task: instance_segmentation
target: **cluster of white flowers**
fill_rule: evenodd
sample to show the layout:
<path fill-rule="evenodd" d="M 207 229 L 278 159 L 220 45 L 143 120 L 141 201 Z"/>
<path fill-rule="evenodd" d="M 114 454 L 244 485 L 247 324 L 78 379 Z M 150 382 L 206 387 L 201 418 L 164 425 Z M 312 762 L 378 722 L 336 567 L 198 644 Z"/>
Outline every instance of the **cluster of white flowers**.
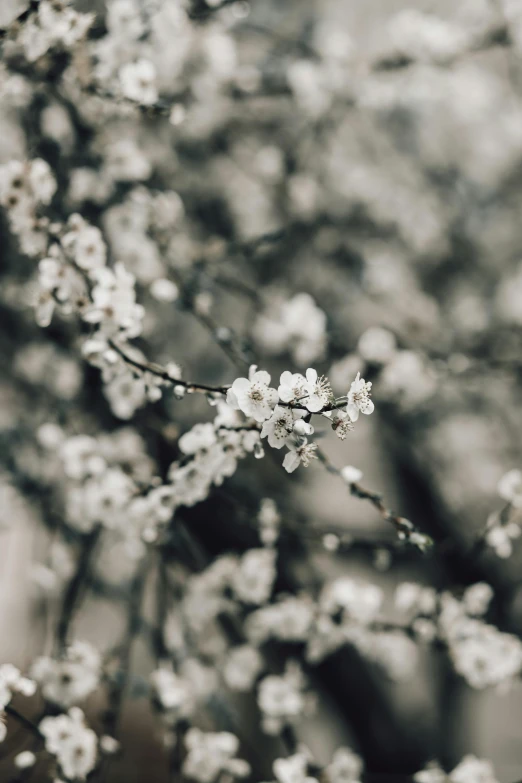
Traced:
<path fill-rule="evenodd" d="M 185 456 L 180 460 L 171 464 L 168 474 L 175 502 L 179 505 L 191 506 L 205 499 L 212 484 L 221 485 L 224 479 L 233 475 L 240 459 L 260 448 L 259 433 L 256 429 L 241 429 L 241 423 L 236 421 L 234 411 L 227 409 L 226 405 L 220 403 L 216 417 L 213 423 L 195 425 L 193 429 L 182 436 L 179 441 L 179 448 Z"/>
<path fill-rule="evenodd" d="M 185 743 L 187 754 L 183 763 L 182 771 L 186 777 L 199 783 L 214 783 L 222 773 L 226 773 L 234 779 L 247 777 L 250 773 L 250 765 L 245 761 L 236 757 L 239 747 L 239 740 L 235 735 L 228 732 L 204 732 L 196 728 L 190 728 L 185 737 Z"/>
<path fill-rule="evenodd" d="M 409 617 L 409 624 L 414 634 L 420 639 L 427 641 L 438 639 L 446 645 L 455 670 L 462 676 L 471 687 L 479 689 L 494 686 L 504 690 L 512 686 L 520 676 L 522 669 L 522 643 L 517 636 L 500 631 L 483 619 L 488 610 L 494 592 L 487 583 L 476 583 L 465 590 L 460 600 L 447 591 L 439 595 L 431 588 L 412 583 L 402 583 L 397 589 L 395 597 L 396 607 Z"/>
<path fill-rule="evenodd" d="M 68 780 L 84 780 L 95 767 L 98 753 L 98 742 L 96 733 L 86 726 L 83 711 L 77 707 L 72 707 L 67 714 L 61 714 L 55 717 L 48 716 L 42 719 L 39 725 L 39 729 L 45 740 L 45 747 L 48 752 L 55 756 L 64 777 Z"/>
<path fill-rule="evenodd" d="M 307 595 L 298 596 L 278 595 L 275 601 L 251 613 L 246 619 L 245 626 L 246 633 L 252 644 L 260 646 L 272 638 L 284 643 L 303 643 L 308 663 L 317 664 L 346 644 L 353 645 L 367 658 L 373 661 L 383 668 L 391 678 L 398 680 L 408 677 L 413 669 L 417 659 L 417 649 L 415 644 L 401 628 L 388 630 L 379 626 L 384 595 L 376 585 L 359 582 L 348 577 L 342 577 L 324 586 L 316 603 Z"/>
<path fill-rule="evenodd" d="M 314 429 L 310 422 L 311 414 L 321 414 L 331 421 L 332 428 L 342 440 L 358 418 L 360 413 L 371 414 L 375 407 L 370 398 L 371 383 L 364 381 L 358 373 L 345 398 L 334 398 L 328 378 L 318 376 L 316 369 L 308 368 L 305 375 L 286 371 L 281 374 L 278 390 L 270 386 L 271 376 L 265 371 L 258 371 L 256 366 L 251 366 L 248 378 L 236 378 L 227 394 L 227 403 L 233 408 L 241 411 L 248 417 L 262 424 L 261 438 L 266 438 L 270 446 L 277 449 L 285 446 L 289 449 L 282 464 L 290 474 L 301 464 L 306 468 L 315 456 L 315 443 L 308 443 L 307 436 L 313 434 Z"/>
<path fill-rule="evenodd" d="M 474 688 L 480 689 L 495 686 L 504 690 L 510 688 L 519 678 L 522 671 L 522 642 L 514 635 L 500 631 L 494 626 L 464 614 L 460 605 L 453 599 L 443 595 L 442 609 L 439 622 L 441 636 L 447 642 L 451 658 L 456 671 Z"/>
<path fill-rule="evenodd" d="M 196 705 L 195 692 L 189 680 L 181 676 L 166 668 L 161 668 L 156 670 L 151 674 L 150 679 L 156 695 L 162 710 L 166 712 L 170 721 L 175 722 L 181 719 L 190 717 Z"/>
<path fill-rule="evenodd" d="M 414 779 L 415 783 L 498 783 L 492 764 L 488 760 L 483 760 L 471 755 L 467 755 L 461 761 L 452 771 L 447 774 L 436 764 L 431 764 L 423 770 L 414 775 Z"/>
<path fill-rule="evenodd" d="M 95 18 L 95 14 L 78 12 L 72 8 L 69 0 L 62 0 L 58 3 L 52 0 L 42 0 L 38 4 L 35 14 L 30 15 L 26 23 L 22 26 L 16 42 L 22 49 L 25 57 L 31 64 L 51 50 L 64 51 L 71 50 L 79 41 L 85 37 Z"/>
<path fill-rule="evenodd" d="M 512 555 L 513 551 L 513 543 L 522 535 L 522 531 L 519 520 L 508 518 L 506 521 L 505 516 L 511 517 L 501 512 L 494 512 L 488 517 L 486 530 L 484 539 L 487 545 L 499 558 L 506 559 Z"/>
<path fill-rule="evenodd" d="M 121 541 L 129 557 L 138 559 L 144 552 L 144 542 L 155 540 L 159 532 L 171 518 L 175 506 L 172 486 L 163 484 L 154 475 L 154 463 L 147 454 L 144 442 L 135 430 L 123 428 L 109 435 L 105 434 L 94 437 L 86 435 L 75 435 L 69 438 L 57 425 L 48 425 L 41 434 L 48 460 L 57 459 L 62 479 L 60 488 L 67 524 L 82 533 L 88 533 L 100 525 L 111 532 L 113 539 Z M 66 577 L 72 568 L 69 553 L 54 549 L 53 564 L 57 573 Z M 56 586 L 56 579 L 49 579 L 48 568 L 37 575 L 50 590 Z"/>
<path fill-rule="evenodd" d="M 417 650 L 415 645 L 401 629 L 389 631 L 379 627 L 384 596 L 382 590 L 375 585 L 357 581 L 348 577 L 342 577 L 324 586 L 319 597 L 316 615 L 307 643 L 306 654 L 308 660 L 316 664 L 346 644 L 352 645 L 366 657 L 378 664 L 391 678 L 400 679 L 406 676 L 414 669 L 417 659 Z"/>
<path fill-rule="evenodd" d="M 286 726 L 291 726 L 307 715 L 312 714 L 315 704 L 314 696 L 304 690 L 306 682 L 301 668 L 297 662 L 289 660 L 283 675 L 269 675 L 262 679 L 259 685 L 257 700 L 261 712 L 262 728 L 267 734 L 279 735 Z"/>
<path fill-rule="evenodd" d="M 334 753 L 331 761 L 321 772 L 320 776 L 314 776 L 317 768 L 308 749 L 303 747 L 299 749 L 296 753 L 289 757 L 276 759 L 273 765 L 274 776 L 277 783 L 317 783 L 318 778 L 329 783 L 360 783 L 363 770 L 363 763 L 361 758 L 348 747 L 340 747 Z"/>
<path fill-rule="evenodd" d="M 36 158 L 30 161 L 25 162 L 13 160 L 0 166 L 0 203 L 6 210 L 12 231 L 18 236 L 22 251 L 29 256 L 35 256 L 45 251 L 47 244 L 47 235 L 49 220 L 39 214 L 40 207 L 50 203 L 56 191 L 56 181 L 51 169 L 46 161 L 40 158 Z"/>

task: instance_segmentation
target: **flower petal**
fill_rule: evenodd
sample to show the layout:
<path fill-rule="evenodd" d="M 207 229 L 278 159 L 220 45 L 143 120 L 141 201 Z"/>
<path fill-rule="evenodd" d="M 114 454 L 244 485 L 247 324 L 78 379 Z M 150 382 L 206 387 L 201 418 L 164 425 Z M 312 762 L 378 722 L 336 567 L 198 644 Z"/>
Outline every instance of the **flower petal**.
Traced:
<path fill-rule="evenodd" d="M 257 383 L 263 384 L 267 386 L 270 384 L 271 376 L 267 371 L 260 370 L 254 373 L 252 377 L 252 382 Z"/>
<path fill-rule="evenodd" d="M 245 393 L 249 390 L 251 383 L 248 379 L 242 377 L 235 379 L 232 385 L 232 390 L 236 395 L 241 392 Z"/>
<path fill-rule="evenodd" d="M 321 399 L 316 395 L 314 395 L 304 400 L 303 399 L 303 403 L 309 411 L 314 413 L 319 411 L 323 408 L 323 403 Z"/>
<path fill-rule="evenodd" d="M 288 473 L 292 473 L 296 470 L 300 463 L 300 459 L 295 451 L 289 451 L 286 455 L 283 461 L 283 466 Z"/>
<path fill-rule="evenodd" d="M 372 400 L 370 399 L 366 399 L 368 400 L 363 401 L 359 404 L 359 408 L 362 413 L 366 415 L 367 415 L 371 414 L 374 410 L 374 404 Z"/>
<path fill-rule="evenodd" d="M 349 416 L 352 421 L 353 422 L 357 421 L 359 416 L 359 409 L 355 404 L 351 403 L 349 403 L 346 409 Z"/>

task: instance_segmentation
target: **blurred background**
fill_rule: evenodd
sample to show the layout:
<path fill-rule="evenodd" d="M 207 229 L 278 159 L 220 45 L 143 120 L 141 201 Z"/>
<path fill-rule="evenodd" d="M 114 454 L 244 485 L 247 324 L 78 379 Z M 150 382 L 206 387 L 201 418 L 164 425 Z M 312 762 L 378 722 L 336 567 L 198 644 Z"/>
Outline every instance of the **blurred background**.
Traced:
<path fill-rule="evenodd" d="M 185 514 L 207 556 L 254 547 L 256 538 L 235 512 L 233 498 L 241 498 L 255 512 L 256 497 L 270 497 L 320 530 L 314 539 L 290 536 L 283 545 L 286 589 L 296 590 L 346 574 L 378 583 L 389 596 L 400 581 L 416 581 L 444 589 L 486 580 L 496 591 L 495 622 L 503 630 L 522 635 L 521 545 L 504 558 L 490 548 L 469 559 L 469 546 L 500 504 L 496 484 L 508 470 L 520 467 L 522 355 L 522 4 L 516 0 L 409 0 L 310 0 L 190 5 L 190 33 L 178 22 L 176 2 L 128 2 L 141 26 L 134 41 L 118 42 L 116 4 L 84 1 L 74 8 L 98 14 L 85 43 L 75 51 L 22 57 L 19 43 L 5 40 L 0 85 L 0 163 L 41 157 L 49 163 L 59 185 L 50 212 L 54 221 L 76 212 L 102 229 L 112 260 L 122 260 L 137 278 L 139 300 L 147 307 L 142 347 L 149 359 L 180 364 L 185 377 L 208 383 L 229 383 L 254 362 L 277 378 L 286 369 L 303 372 L 310 364 L 329 376 L 336 394 L 345 394 L 358 369 L 372 382 L 376 411 L 342 441 L 326 430 L 323 447 L 335 464 L 358 466 L 367 484 L 436 541 L 453 541 L 421 558 L 389 546 L 395 534 L 370 505 L 348 495 L 340 482 L 316 465 L 288 476 L 276 459 L 242 463 L 232 480 Z M 0 438 L 0 657 L 23 668 L 48 649 L 60 601 L 45 579 L 61 506 L 54 493 L 61 476 L 45 456 L 36 434 L 43 423 L 56 422 L 70 435 L 135 427 L 163 472 L 175 457 L 177 436 L 210 416 L 206 400 L 165 398 L 157 403 L 119 409 L 78 351 L 80 328 L 73 319 L 58 319 L 45 331 L 35 325 L 31 301 L 38 253 L 20 247 L 5 210 L 0 216 L 1 331 Z M 439 652 L 422 653 L 416 672 L 405 683 L 389 681 L 351 650 L 342 649 L 316 668 L 317 712 L 298 731 L 322 764 L 339 744 L 350 744 L 390 783 L 436 757 L 451 769 L 466 752 L 492 759 L 500 783 L 515 783 L 522 775 L 522 693 L 470 689 Z M 132 651 L 138 687 L 123 712 L 122 741 L 128 751 L 112 766 L 110 780 L 162 782 L 169 778 L 160 728 L 138 686 L 154 666 L 148 645 L 139 637 Z M 125 628 L 119 595 L 132 575 L 133 562 L 109 539 L 99 554 L 99 567 L 75 621 L 75 634 L 104 651 L 114 646 Z M 112 79 L 119 62 L 134 58 L 142 46 L 154 63 L 168 112 L 144 112 L 118 99 Z M 238 698 L 233 708 L 262 757 L 274 757 L 275 741 L 260 735 L 248 699 Z M 11 780 L 12 756 L 28 743 L 23 728 L 16 727 L 1 752 L 0 779 Z M 374 539 L 375 545 L 326 551 L 320 532 Z M 151 285 L 156 278 L 171 278 L 178 290 L 176 301 L 160 301 Z M 0 27 L 6 28 L 28 3 L 2 0 Z M 94 723 L 103 697 L 95 693 L 85 710 Z M 253 779 L 271 779 L 269 762 Z"/>

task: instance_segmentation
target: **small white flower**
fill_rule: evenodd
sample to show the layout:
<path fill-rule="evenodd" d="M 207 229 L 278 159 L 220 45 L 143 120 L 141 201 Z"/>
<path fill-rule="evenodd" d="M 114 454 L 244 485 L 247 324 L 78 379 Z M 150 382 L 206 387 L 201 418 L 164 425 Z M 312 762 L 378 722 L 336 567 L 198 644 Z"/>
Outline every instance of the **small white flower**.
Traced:
<path fill-rule="evenodd" d="M 106 262 L 106 246 L 101 233 L 98 228 L 81 221 L 77 227 L 75 227 L 62 238 L 62 246 L 72 257 L 77 265 L 82 269 L 89 271 L 103 267 Z"/>
<path fill-rule="evenodd" d="M 142 306 L 136 303 L 135 277 L 127 271 L 123 265 L 117 262 L 112 270 L 102 266 L 91 275 L 95 276 L 96 282 L 92 290 L 93 305 L 88 308 L 83 317 L 86 322 L 98 324 L 102 333 L 112 336 L 118 334 L 129 337 L 137 337 L 141 332 L 144 310 Z"/>
<path fill-rule="evenodd" d="M 96 649 L 86 642 L 76 641 L 66 650 L 65 657 L 61 660 L 54 660 L 48 657 L 39 657 L 32 666 L 31 673 L 34 678 L 41 686 L 44 697 L 48 700 L 63 707 L 69 707 L 82 701 L 95 690 L 100 680 L 101 668 L 100 657 Z"/>
<path fill-rule="evenodd" d="M 278 388 L 278 392 L 280 400 L 287 403 L 296 403 L 309 392 L 306 391 L 306 379 L 302 374 L 298 373 L 293 374 L 288 371 L 284 371 L 280 377 L 280 384 Z"/>
<path fill-rule="evenodd" d="M 250 690 L 252 686 L 263 667 L 263 663 L 262 658 L 259 652 L 255 647 L 245 644 L 234 648 L 228 654 L 223 674 L 226 684 L 233 690 L 242 692 Z"/>
<path fill-rule="evenodd" d="M 194 427 L 179 438 L 178 445 L 181 451 L 185 454 L 194 454 L 199 451 L 207 450 L 216 443 L 216 435 L 213 424 L 209 423 L 197 423 Z"/>
<path fill-rule="evenodd" d="M 189 682 L 184 678 L 167 669 L 158 669 L 151 674 L 150 678 L 154 689 L 161 705 L 165 710 L 177 720 L 190 716 L 194 709 L 196 703 L 194 690 Z"/>
<path fill-rule="evenodd" d="M 187 754 L 182 767 L 183 775 L 200 783 L 212 783 L 217 780 L 221 773 L 227 773 L 233 777 L 244 777 L 250 774 L 250 767 L 247 762 L 234 758 L 239 748 L 239 740 L 235 735 L 228 732 L 204 732 L 197 728 L 190 728 L 185 737 L 185 745 L 187 749 Z"/>
<path fill-rule="evenodd" d="M 470 586 L 466 590 L 463 597 L 463 603 L 467 612 L 473 615 L 483 615 L 485 614 L 494 595 L 493 590 L 490 585 L 484 582 L 480 582 Z"/>
<path fill-rule="evenodd" d="M 335 411 L 331 416 L 332 428 L 339 439 L 344 440 L 347 436 L 354 428 L 352 420 L 347 412 L 342 410 L 340 411 Z"/>
<path fill-rule="evenodd" d="M 29 183 L 33 193 L 34 198 L 39 202 L 45 204 L 49 204 L 57 188 L 56 181 L 49 165 L 45 160 L 38 158 L 31 161 L 29 165 L 28 176 Z"/>
<path fill-rule="evenodd" d="M 334 752 L 331 763 L 325 768 L 325 776 L 327 783 L 358 783 L 361 777 L 363 769 L 363 763 L 361 758 L 349 748 L 345 747 L 341 747 Z"/>
<path fill-rule="evenodd" d="M 317 458 L 316 450 L 317 446 L 314 444 L 309 444 L 305 442 L 304 444 L 288 444 L 289 451 L 286 455 L 283 461 L 283 466 L 288 473 L 294 472 L 302 462 L 304 467 L 308 467 L 311 460 Z"/>
<path fill-rule="evenodd" d="M 249 549 L 244 555 L 243 555 L 233 576 L 231 586 L 236 597 L 242 602 L 251 604 L 262 605 L 269 599 L 276 576 L 276 550 L 267 548 Z"/>
<path fill-rule="evenodd" d="M 306 381 L 305 392 L 307 395 L 303 401 L 304 406 L 311 412 L 316 413 L 323 409 L 328 403 L 332 394 L 330 384 L 327 378 L 323 376 L 319 378 L 316 369 L 308 368 L 306 372 Z"/>
<path fill-rule="evenodd" d="M 371 414 L 374 410 L 374 403 L 370 398 L 371 382 L 366 383 L 364 379 L 360 377 L 360 372 L 358 372 L 356 377 L 351 386 L 348 396 L 347 412 L 352 420 L 357 421 L 360 412 L 366 415 Z"/>
<path fill-rule="evenodd" d="M 104 387 L 104 393 L 108 400 L 114 415 L 123 420 L 127 420 L 131 418 L 137 409 L 144 405 L 147 399 L 147 393 L 145 381 L 142 377 L 136 377 L 129 371 L 125 371 L 111 379 Z"/>
<path fill-rule="evenodd" d="M 303 690 L 304 678 L 301 670 L 298 665 L 288 663 L 285 672 L 282 676 L 270 675 L 264 678 L 260 683 L 258 693 L 258 704 L 262 714 L 262 728 L 268 734 L 274 735 L 280 733 L 284 726 L 293 723 L 307 711 L 308 701 Z"/>
<path fill-rule="evenodd" d="M 503 559 L 507 559 L 511 556 L 513 551 L 512 538 L 509 533 L 508 527 L 498 525 L 491 528 L 486 534 L 485 538 L 487 545 L 491 547 L 497 556 Z"/>
<path fill-rule="evenodd" d="M 119 74 L 122 91 L 126 97 L 143 105 L 152 105 L 157 101 L 158 97 L 156 82 L 156 70 L 154 64 L 148 60 L 142 58 L 134 63 L 129 63 L 121 67 Z"/>
<path fill-rule="evenodd" d="M 45 739 L 45 747 L 48 752 L 55 755 L 66 778 L 72 780 L 85 779 L 95 766 L 97 754 L 97 737 L 95 732 L 85 726 L 83 712 L 78 708 L 71 708 L 67 714 L 62 714 L 55 717 L 47 716 L 39 723 L 39 728 Z"/>
<path fill-rule="evenodd" d="M 269 445 L 278 450 L 287 444 L 294 428 L 294 417 L 291 409 L 282 407 L 277 405 L 269 419 L 264 421 L 261 432 L 261 438 L 267 437 Z"/>
<path fill-rule="evenodd" d="M 273 766 L 274 774 L 278 783 L 314 783 L 315 779 L 307 776 L 308 758 L 304 753 L 297 753 L 292 756 L 285 758 L 280 758 L 275 760 Z"/>
<path fill-rule="evenodd" d="M 270 382 L 270 375 L 265 371 L 256 371 L 255 366 L 249 375 L 249 379 L 241 378 L 236 379 L 227 393 L 227 402 L 232 408 L 241 410 L 246 415 L 261 423 L 270 417 L 277 402 L 277 391 L 269 386 Z"/>
<path fill-rule="evenodd" d="M 497 490 L 500 497 L 518 508 L 522 508 L 522 472 L 517 469 L 513 469 L 505 474 L 499 481 L 497 486 Z"/>

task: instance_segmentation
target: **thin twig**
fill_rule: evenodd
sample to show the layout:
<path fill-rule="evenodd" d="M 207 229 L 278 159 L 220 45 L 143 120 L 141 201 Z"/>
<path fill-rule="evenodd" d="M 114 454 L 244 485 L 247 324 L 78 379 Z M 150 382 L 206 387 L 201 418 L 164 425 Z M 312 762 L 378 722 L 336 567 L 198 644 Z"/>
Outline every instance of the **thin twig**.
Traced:
<path fill-rule="evenodd" d="M 9 704 L 5 708 L 5 712 L 9 715 L 15 719 L 32 733 L 36 737 L 41 740 L 45 739 L 44 738 L 37 725 L 33 721 L 22 714 L 15 708 Z"/>
<path fill-rule="evenodd" d="M 113 340 L 109 340 L 108 343 L 113 350 L 128 364 L 143 372 L 150 373 L 175 386 L 181 386 L 189 391 L 192 391 L 225 395 L 230 387 L 226 386 L 212 386 L 200 383 L 193 383 L 174 378 L 163 368 L 159 365 L 147 362 L 142 362 L 131 357 Z"/>

